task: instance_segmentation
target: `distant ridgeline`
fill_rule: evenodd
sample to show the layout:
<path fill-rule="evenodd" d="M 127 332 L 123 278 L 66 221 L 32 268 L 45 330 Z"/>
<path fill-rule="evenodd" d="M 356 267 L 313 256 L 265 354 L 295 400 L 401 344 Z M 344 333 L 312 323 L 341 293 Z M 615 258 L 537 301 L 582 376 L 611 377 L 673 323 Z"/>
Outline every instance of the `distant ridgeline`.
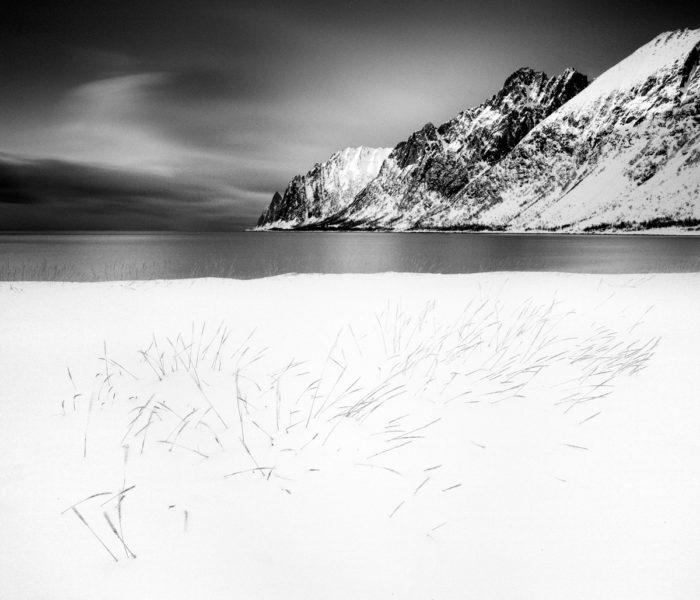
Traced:
<path fill-rule="evenodd" d="M 525 67 L 510 75 L 496 96 L 437 127 L 429 123 L 392 149 L 350 148 L 334 154 L 327 162 L 316 164 L 310 172 L 293 178 L 282 196 L 277 192 L 257 223 L 260 229 L 303 229 L 559 231 L 575 232 L 676 227 L 700 230 L 700 30 L 683 30 L 661 34 L 589 84 L 587 77 L 570 68 L 554 78 Z"/>

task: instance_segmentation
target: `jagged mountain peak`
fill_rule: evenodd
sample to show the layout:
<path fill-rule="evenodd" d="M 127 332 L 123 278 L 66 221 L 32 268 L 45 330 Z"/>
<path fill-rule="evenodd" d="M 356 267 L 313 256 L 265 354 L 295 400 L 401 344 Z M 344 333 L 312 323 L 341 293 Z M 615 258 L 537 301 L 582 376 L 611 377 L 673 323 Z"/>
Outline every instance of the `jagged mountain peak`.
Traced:
<path fill-rule="evenodd" d="M 428 122 L 391 150 L 381 149 L 380 159 L 370 168 L 358 169 L 366 179 L 353 177 L 355 155 L 363 156 L 363 150 L 342 150 L 304 175 L 294 177 L 284 195 L 276 195 L 260 223 L 294 227 L 384 229 L 437 229 L 580 230 L 622 226 L 626 223 L 700 223 L 700 30 L 686 29 L 662 33 L 590 83 L 587 77 L 571 67 L 552 77 L 529 67 L 519 68 L 506 78 L 501 89 L 486 101 L 437 126 Z"/>
<path fill-rule="evenodd" d="M 424 149 L 432 143 L 437 141 L 439 137 L 438 130 L 432 123 L 428 122 L 419 130 L 411 134 L 406 141 L 398 144 L 393 150 L 390 156 L 395 160 L 399 167 L 403 169 L 416 162 Z"/>
<path fill-rule="evenodd" d="M 383 166 L 377 177 L 363 189 L 346 209 L 330 217 L 324 225 L 334 227 L 367 223 L 373 227 L 404 228 L 437 205 L 444 202 L 466 184 L 471 178 L 502 158 L 538 123 L 587 84 L 587 78 L 570 70 L 554 78 L 530 68 L 522 68 L 510 75 L 499 92 L 484 103 L 464 111 L 438 127 L 428 123 L 397 145 Z"/>
<path fill-rule="evenodd" d="M 537 71 L 529 67 L 522 67 L 510 75 L 505 81 L 501 90 L 487 102 L 493 107 L 510 106 L 529 102 L 535 102 L 545 107 L 557 108 L 588 85 L 588 80 L 587 76 L 570 67 L 566 68 L 561 74 L 551 77 L 541 71 Z"/>
<path fill-rule="evenodd" d="M 332 154 L 327 161 L 317 163 L 306 174 L 293 176 L 283 195 L 276 192 L 269 206 L 263 212 L 258 221 L 258 227 L 279 227 L 288 228 L 318 221 L 344 208 L 365 185 L 378 173 L 382 163 L 392 150 L 388 148 L 372 148 L 364 146 L 346 148 Z"/>
<path fill-rule="evenodd" d="M 531 85 L 540 83 L 547 79 L 547 75 L 543 72 L 535 70 L 529 67 L 521 67 L 508 76 L 504 82 L 502 88 L 495 97 L 503 96 L 516 91 L 526 91 Z"/>
<path fill-rule="evenodd" d="M 330 165 L 335 164 L 346 164 L 350 162 L 354 162 L 365 159 L 376 155 L 377 151 L 385 150 L 362 145 L 358 146 L 346 147 L 340 150 L 333 152 L 326 160 L 315 163 L 313 167 L 304 175 L 296 175 L 297 178 L 311 175 L 311 174 L 320 169 L 326 168 Z"/>
<path fill-rule="evenodd" d="M 605 72 L 531 131 L 504 159 L 469 182 L 446 203 L 415 225 L 430 228 L 460 227 L 562 230 L 602 229 L 609 227 L 643 227 L 645 223 L 692 223 L 700 217 L 700 77 L 697 64 L 700 52 L 700 30 L 682 30 L 661 34 Z"/>
<path fill-rule="evenodd" d="M 361 146 L 346 147 L 333 153 L 328 160 L 333 160 L 342 157 L 347 157 L 353 155 L 367 153 L 371 153 L 376 152 L 377 148 L 360 145 Z"/>

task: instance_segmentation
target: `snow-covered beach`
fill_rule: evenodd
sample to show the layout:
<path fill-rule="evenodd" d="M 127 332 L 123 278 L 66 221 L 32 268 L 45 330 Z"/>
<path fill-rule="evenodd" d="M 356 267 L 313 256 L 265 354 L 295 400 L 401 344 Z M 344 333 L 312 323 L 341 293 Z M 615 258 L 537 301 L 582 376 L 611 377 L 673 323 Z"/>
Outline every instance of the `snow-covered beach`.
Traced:
<path fill-rule="evenodd" d="M 550 273 L 487 273 L 468 275 L 293 275 L 246 281 L 217 279 L 137 282 L 0 284 L 0 478 L 0 598 L 280 598 L 551 598 L 682 599 L 700 596 L 700 442 L 700 405 L 697 388 L 700 274 L 592 275 Z"/>

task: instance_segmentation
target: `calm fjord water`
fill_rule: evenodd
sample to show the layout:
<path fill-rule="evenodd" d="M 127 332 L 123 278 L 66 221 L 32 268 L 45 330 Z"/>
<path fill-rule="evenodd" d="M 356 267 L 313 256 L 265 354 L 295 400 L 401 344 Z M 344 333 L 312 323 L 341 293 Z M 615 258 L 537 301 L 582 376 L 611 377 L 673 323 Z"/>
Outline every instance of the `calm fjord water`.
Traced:
<path fill-rule="evenodd" d="M 212 277 L 254 278 L 283 273 L 370 273 L 392 271 L 403 272 L 462 273 L 511 270 L 604 273 L 631 273 L 700 271 L 700 236 L 601 236 L 463 233 L 459 234 L 415 233 L 316 232 L 239 232 L 233 233 L 0 234 L 0 280 L 50 280 L 77 281 Z"/>

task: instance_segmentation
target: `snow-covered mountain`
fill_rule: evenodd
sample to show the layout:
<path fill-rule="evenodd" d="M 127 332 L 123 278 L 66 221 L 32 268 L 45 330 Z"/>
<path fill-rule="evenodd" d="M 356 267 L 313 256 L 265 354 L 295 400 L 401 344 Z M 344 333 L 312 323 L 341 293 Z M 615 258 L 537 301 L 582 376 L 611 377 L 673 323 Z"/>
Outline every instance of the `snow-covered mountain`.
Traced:
<path fill-rule="evenodd" d="M 588 84 L 586 77 L 571 69 L 553 78 L 526 68 L 516 71 L 493 98 L 436 128 L 430 123 L 391 150 L 373 163 L 377 171 L 360 186 L 353 161 L 336 160 L 333 183 L 319 175 L 326 163 L 316 166 L 307 176 L 294 178 L 283 198 L 277 194 L 259 221 L 266 226 L 336 229 L 485 229 L 519 231 L 538 230 L 583 231 L 700 224 L 700 30 L 683 30 L 662 34 Z M 339 180 L 358 183 L 354 193 L 337 193 Z"/>
<path fill-rule="evenodd" d="M 354 198 L 378 173 L 382 163 L 390 153 L 391 148 L 377 148 L 359 147 L 345 149 L 335 153 L 325 162 L 316 164 L 308 173 L 294 177 L 287 187 L 283 195 L 276 193 L 267 209 L 263 212 L 258 221 L 258 228 L 292 228 L 297 226 L 313 224 L 345 208 Z"/>
<path fill-rule="evenodd" d="M 700 30 L 684 30 L 662 34 L 596 79 L 590 86 L 537 126 L 501 161 L 469 182 L 447 202 L 414 224 L 418 227 L 435 228 L 485 227 L 491 229 L 526 230 L 591 230 L 613 228 L 629 228 L 698 223 L 700 215 Z"/>
<path fill-rule="evenodd" d="M 543 73 L 524 67 L 512 74 L 505 82 L 503 87 L 496 95 L 479 106 L 464 111 L 451 120 L 437 127 L 429 123 L 395 148 L 380 170 L 379 175 L 362 190 L 348 207 L 328 219 L 326 226 L 350 226 L 406 229 L 432 209 L 442 206 L 473 178 L 504 158 L 531 129 L 587 85 L 587 78 L 570 68 L 558 76 L 549 78 Z"/>

